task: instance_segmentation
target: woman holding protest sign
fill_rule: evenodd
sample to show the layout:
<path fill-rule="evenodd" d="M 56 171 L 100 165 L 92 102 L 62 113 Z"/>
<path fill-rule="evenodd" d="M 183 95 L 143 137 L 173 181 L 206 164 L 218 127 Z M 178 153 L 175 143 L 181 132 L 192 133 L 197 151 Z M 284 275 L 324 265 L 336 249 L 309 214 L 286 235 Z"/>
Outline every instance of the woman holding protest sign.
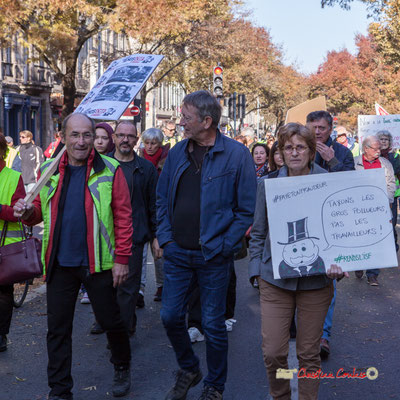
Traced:
<path fill-rule="evenodd" d="M 3 134 L 0 132 L 0 238 L 1 236 L 0 245 L 1 246 L 23 240 L 20 231 L 20 227 L 17 220 L 14 216 L 13 207 L 17 200 L 25 197 L 25 191 L 23 182 L 20 173 L 6 167 L 4 159 L 7 151 L 7 143 Z M 12 316 L 13 306 L 13 284 L 9 285 L 0 285 L 0 353 L 7 349 L 7 335 L 9 332 Z"/>
<path fill-rule="evenodd" d="M 288 368 L 289 330 L 295 310 L 297 310 L 297 333 L 296 346 L 299 368 L 308 373 L 316 372 L 321 368 L 320 351 L 320 342 L 325 317 L 333 295 L 332 279 L 339 279 L 346 275 L 337 265 L 331 265 L 326 274 L 274 280 L 273 273 L 264 181 L 272 176 L 267 176 L 258 183 L 257 200 L 253 226 L 251 233 L 249 273 L 250 281 L 258 280 L 260 292 L 263 343 L 262 347 L 272 398 L 277 399 L 291 399 L 289 379 L 277 379 L 277 372 Z M 275 177 L 280 178 L 304 175 L 326 173 L 326 171 L 313 162 L 316 151 L 316 142 L 315 137 L 308 128 L 296 123 L 290 123 L 281 128 L 278 135 L 278 150 L 285 162 Z M 318 399 L 319 379 L 299 379 L 299 399 Z M 289 240 L 292 244 L 305 238 L 296 227 L 295 232 Z"/>

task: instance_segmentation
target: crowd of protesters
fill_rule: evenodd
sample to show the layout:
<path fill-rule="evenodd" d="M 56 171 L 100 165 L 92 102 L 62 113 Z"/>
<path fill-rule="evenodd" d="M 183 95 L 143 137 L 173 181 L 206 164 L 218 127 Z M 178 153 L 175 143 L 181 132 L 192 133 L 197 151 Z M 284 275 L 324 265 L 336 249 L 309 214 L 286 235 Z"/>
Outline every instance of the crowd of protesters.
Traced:
<path fill-rule="evenodd" d="M 329 355 L 337 281 L 349 274 L 333 263 L 322 275 L 279 279 L 273 279 L 271 252 L 264 185 L 266 179 L 384 167 L 397 250 L 396 223 L 399 191 L 400 159 L 392 147 L 392 134 L 386 130 L 365 139 L 361 147 L 344 127 L 333 128 L 333 118 L 327 111 L 316 111 L 308 114 L 306 126 L 291 122 L 259 141 L 253 128 L 245 127 L 233 140 L 219 131 L 221 108 L 217 100 L 207 91 L 198 91 L 184 97 L 180 122 L 168 121 L 160 128 L 149 128 L 139 136 L 134 123 L 124 120 L 113 125 L 103 122 L 96 124 L 85 115 L 77 113 L 68 116 L 44 154 L 34 143 L 32 132 L 22 131 L 19 135 L 20 143 L 16 148 L 11 138 L 0 134 L 0 231 L 18 232 L 20 220 L 29 227 L 44 221 L 42 257 L 47 288 L 48 333 L 47 337 L 49 400 L 72 400 L 71 337 L 75 302 L 81 290 L 83 303 L 91 304 L 95 315 L 91 334 L 106 333 L 114 371 L 112 394 L 117 397 L 126 395 L 130 389 L 131 336 L 135 335 L 137 325 L 136 308 L 144 307 L 148 247 L 152 250 L 157 288 L 153 300 L 162 302 L 161 317 L 179 366 L 175 381 L 164 399 L 169 400 L 185 399 L 189 389 L 204 380 L 200 400 L 222 400 L 227 375 L 228 333 L 233 329 L 236 294 L 235 260 L 246 257 L 249 246 L 249 281 L 260 293 L 262 329 L 262 348 L 271 396 L 275 399 L 290 399 L 290 381 L 276 378 L 277 369 L 288 368 L 287 360 L 290 337 L 296 337 L 299 366 L 313 373 L 321 367 L 321 358 Z M 13 286 L 0 286 L 0 351 L 6 351 L 12 312 Z M 66 149 L 56 171 L 31 205 L 22 200 L 50 165 L 53 157 L 63 145 Z M 299 385 L 299 399 L 318 399 L 319 379 L 302 379 Z M 192 343 L 206 340 L 208 372 L 204 379 Z M 366 271 L 367 281 L 371 286 L 378 286 L 379 269 Z M 22 238 L 6 238 L 1 246 Z M 365 271 L 356 271 L 355 276 L 361 280 Z M 318 304 L 312 310 L 307 307 L 311 303 Z"/>

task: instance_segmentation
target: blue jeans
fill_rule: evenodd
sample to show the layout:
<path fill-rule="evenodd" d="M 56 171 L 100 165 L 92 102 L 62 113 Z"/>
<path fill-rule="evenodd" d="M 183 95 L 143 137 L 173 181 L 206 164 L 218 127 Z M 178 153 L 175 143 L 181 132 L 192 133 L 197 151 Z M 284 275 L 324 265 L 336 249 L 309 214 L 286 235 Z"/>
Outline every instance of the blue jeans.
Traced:
<path fill-rule="evenodd" d="M 333 280 L 334 291 L 332 300 L 330 305 L 324 322 L 322 339 L 323 338 L 329 341 L 330 340 L 332 324 L 334 310 L 335 306 L 336 296 L 336 280 Z"/>
<path fill-rule="evenodd" d="M 199 360 L 193 351 L 186 324 L 186 317 L 188 301 L 196 279 L 200 290 L 202 325 L 206 338 L 206 351 L 208 374 L 204 380 L 204 384 L 215 387 L 219 391 L 223 391 L 227 376 L 227 364 L 228 340 L 225 323 L 225 313 L 227 289 L 229 281 L 230 267 L 233 261 L 232 257 L 226 258 L 218 256 L 209 261 L 205 260 L 200 250 L 187 250 L 180 247 L 174 241 L 164 248 L 164 284 L 162 298 L 161 318 L 176 355 L 177 361 L 181 369 L 193 372 L 199 370 Z"/>
<path fill-rule="evenodd" d="M 371 276 L 373 275 L 377 277 L 379 275 L 380 271 L 380 269 L 368 269 L 370 270 L 366 270 L 366 273 L 367 277 Z"/>

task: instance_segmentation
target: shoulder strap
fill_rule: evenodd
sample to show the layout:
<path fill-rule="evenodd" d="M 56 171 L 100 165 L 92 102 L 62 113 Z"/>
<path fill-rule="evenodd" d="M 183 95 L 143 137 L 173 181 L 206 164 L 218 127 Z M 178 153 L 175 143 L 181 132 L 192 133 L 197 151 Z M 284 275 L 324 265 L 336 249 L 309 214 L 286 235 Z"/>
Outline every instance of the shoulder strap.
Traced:
<path fill-rule="evenodd" d="M 1 233 L 0 242 L 0 247 L 2 247 L 4 246 L 7 234 L 8 226 L 8 221 L 4 221 L 3 228 Z M 27 238 L 25 230 L 22 224 L 20 219 L 18 220 L 21 236 L 22 237 L 26 240 Z"/>
<path fill-rule="evenodd" d="M 0 243 L 0 247 L 3 247 L 5 242 L 7 229 L 8 229 L 8 221 L 4 221 L 3 228 L 1 234 Z"/>

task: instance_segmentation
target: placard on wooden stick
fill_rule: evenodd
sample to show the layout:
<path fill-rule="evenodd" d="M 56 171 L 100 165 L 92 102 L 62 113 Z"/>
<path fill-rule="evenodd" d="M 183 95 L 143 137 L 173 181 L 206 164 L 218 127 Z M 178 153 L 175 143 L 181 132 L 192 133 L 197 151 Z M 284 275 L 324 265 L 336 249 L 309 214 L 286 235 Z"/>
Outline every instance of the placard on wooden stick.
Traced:
<path fill-rule="evenodd" d="M 52 162 L 47 168 L 38 181 L 35 185 L 32 191 L 27 193 L 25 198 L 24 200 L 28 203 L 32 203 L 33 201 L 40 192 L 42 188 L 43 188 L 50 178 L 53 175 L 57 168 L 60 160 L 66 149 L 65 145 L 57 155 Z"/>

